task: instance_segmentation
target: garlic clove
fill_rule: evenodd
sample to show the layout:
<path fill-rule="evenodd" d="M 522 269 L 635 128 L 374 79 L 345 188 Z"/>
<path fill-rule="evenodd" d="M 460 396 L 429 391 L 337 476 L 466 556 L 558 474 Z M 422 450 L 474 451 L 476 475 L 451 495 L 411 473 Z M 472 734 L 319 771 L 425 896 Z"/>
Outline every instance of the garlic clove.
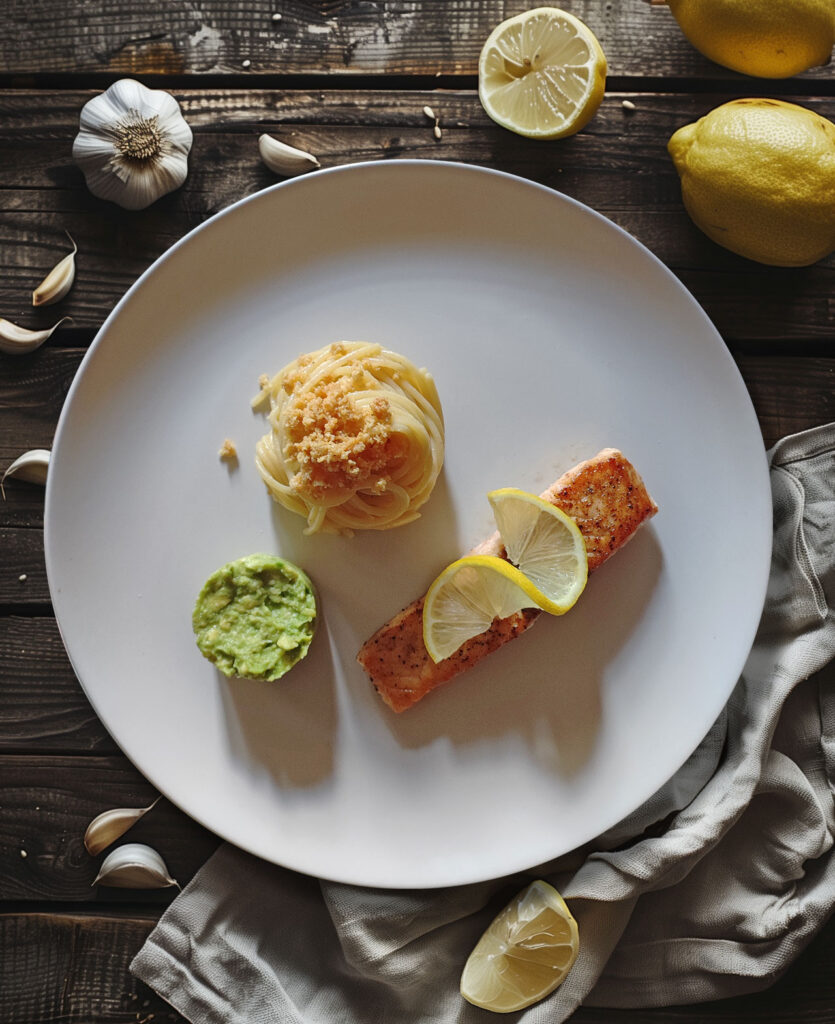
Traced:
<path fill-rule="evenodd" d="M 148 845 L 133 843 L 118 847 L 105 858 L 92 885 L 99 885 L 122 888 L 145 889 L 155 889 L 171 887 L 180 888 L 179 883 L 171 877 L 162 856 Z"/>
<path fill-rule="evenodd" d="M 35 331 L 24 328 L 8 320 L 0 318 L 0 351 L 10 354 L 22 354 L 33 351 L 42 345 L 60 325 L 72 318 L 64 316 L 50 328 L 45 330 Z"/>
<path fill-rule="evenodd" d="M 279 174 L 287 176 L 292 176 L 319 168 L 321 164 L 316 157 L 309 153 L 286 144 L 266 134 L 259 136 L 259 150 L 262 160 L 268 168 Z"/>
<path fill-rule="evenodd" d="M 9 465 L 0 478 L 0 493 L 5 501 L 4 483 L 7 477 L 14 476 L 31 483 L 45 486 L 51 451 L 43 449 L 35 449 L 22 454 Z"/>
<path fill-rule="evenodd" d="M 36 307 L 55 303 L 64 297 L 72 286 L 75 276 L 75 256 L 78 250 L 72 236 L 66 233 L 73 247 L 73 251 L 57 263 L 33 292 L 32 297 L 32 305 Z"/>
<path fill-rule="evenodd" d="M 162 90 L 153 90 L 134 80 L 121 79 L 86 103 L 81 113 L 78 133 L 73 144 L 73 158 L 84 174 L 88 188 L 95 195 L 131 210 L 143 209 L 162 196 L 181 186 L 188 172 L 188 157 L 193 141 L 192 131 L 183 117 L 177 99 Z"/>
<path fill-rule="evenodd" d="M 162 797 L 158 796 L 151 804 L 143 808 L 118 808 L 105 811 L 94 818 L 87 827 L 84 838 L 84 845 L 90 855 L 96 856 L 118 839 L 155 806 Z"/>

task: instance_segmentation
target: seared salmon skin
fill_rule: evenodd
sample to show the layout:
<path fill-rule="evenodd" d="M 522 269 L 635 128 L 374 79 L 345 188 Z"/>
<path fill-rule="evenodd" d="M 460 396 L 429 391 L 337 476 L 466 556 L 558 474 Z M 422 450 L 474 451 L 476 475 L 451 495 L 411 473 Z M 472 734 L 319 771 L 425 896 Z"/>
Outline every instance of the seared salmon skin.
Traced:
<path fill-rule="evenodd" d="M 540 614 L 539 609 L 527 609 L 503 619 L 495 619 L 486 631 L 468 640 L 450 657 L 435 664 L 429 656 L 423 642 L 422 614 L 424 600 L 421 596 L 369 637 L 356 657 L 385 703 L 397 713 L 408 709 L 437 687 L 478 663 L 485 657 L 525 631 Z M 640 526 L 657 512 L 657 507 L 636 470 L 619 450 L 607 448 L 568 471 L 540 496 L 573 518 L 584 537 L 590 573 L 597 569 L 632 537 Z M 506 556 L 500 535 L 496 533 L 473 549 L 472 554 Z"/>

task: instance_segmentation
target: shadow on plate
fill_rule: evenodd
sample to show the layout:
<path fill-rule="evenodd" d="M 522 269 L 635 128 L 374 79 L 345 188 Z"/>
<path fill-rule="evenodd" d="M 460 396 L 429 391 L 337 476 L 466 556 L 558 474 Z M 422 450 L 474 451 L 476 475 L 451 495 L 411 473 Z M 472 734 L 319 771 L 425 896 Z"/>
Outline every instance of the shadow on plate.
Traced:
<path fill-rule="evenodd" d="M 332 774 L 337 718 L 333 661 L 326 622 L 321 621 L 306 658 L 283 678 L 274 682 L 243 679 L 229 679 L 217 673 L 232 753 L 257 769 L 266 770 L 280 786 L 305 787 L 319 784 Z"/>
<path fill-rule="evenodd" d="M 264 488 L 263 499 L 273 504 L 274 551 L 308 571 L 317 589 L 320 617 L 316 635 L 306 658 L 281 679 L 273 683 L 254 680 L 228 679 L 217 672 L 232 753 L 256 770 L 267 772 L 281 787 L 298 788 L 317 785 L 332 776 L 339 719 L 359 710 L 374 717 L 377 699 L 369 685 L 366 694 L 340 692 L 339 674 L 353 675 L 360 667 L 352 660 L 367 622 L 384 616 L 385 577 L 405 572 L 407 567 L 431 564 L 429 560 L 438 557 L 437 536 L 455 537 L 455 515 L 443 472 L 424 516 L 400 530 L 358 532 L 352 539 L 329 534 L 305 536 L 303 519 L 272 501 Z M 343 698 L 350 706 L 339 709 Z"/>
<path fill-rule="evenodd" d="M 578 772 L 589 759 L 597 741 L 602 713 L 601 692 L 606 670 L 640 622 L 662 569 L 662 553 L 652 528 L 642 530 L 619 556 L 592 577 L 579 603 L 563 618 L 543 616 L 522 637 L 502 648 L 471 670 L 438 689 L 413 708 L 396 716 L 380 702 L 380 713 L 402 747 L 420 748 L 444 736 L 457 745 L 466 745 L 501 736 L 520 735 L 542 768 L 570 777 Z"/>

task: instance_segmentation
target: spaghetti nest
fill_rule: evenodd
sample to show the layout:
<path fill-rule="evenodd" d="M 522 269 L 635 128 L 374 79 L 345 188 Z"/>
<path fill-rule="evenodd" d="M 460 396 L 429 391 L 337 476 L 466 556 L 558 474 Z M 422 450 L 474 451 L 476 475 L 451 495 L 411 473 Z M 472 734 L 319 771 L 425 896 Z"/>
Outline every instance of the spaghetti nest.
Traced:
<path fill-rule="evenodd" d="M 412 522 L 430 495 L 442 467 L 444 451 L 443 413 L 432 377 L 400 355 L 367 342 L 339 342 L 297 358 L 271 379 L 262 377 L 262 390 L 253 402 L 257 406 L 269 400 L 271 430 L 256 445 L 256 465 L 273 497 L 283 506 L 307 518 L 307 533 L 326 532 L 350 533 L 359 529 L 386 529 Z"/>

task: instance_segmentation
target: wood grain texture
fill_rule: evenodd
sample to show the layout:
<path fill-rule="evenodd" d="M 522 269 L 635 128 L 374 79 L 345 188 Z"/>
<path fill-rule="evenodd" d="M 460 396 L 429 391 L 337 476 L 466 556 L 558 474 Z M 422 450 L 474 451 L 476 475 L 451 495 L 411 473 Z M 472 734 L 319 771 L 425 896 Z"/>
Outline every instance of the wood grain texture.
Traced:
<path fill-rule="evenodd" d="M 145 911 L 134 909 L 117 915 L 102 908 L 93 913 L 37 912 L 17 912 L 0 914 L 0 946 L 5 954 L 0 959 L 0 993 L 15 993 L 13 1002 L 0 996 L 0 1024 L 168 1024 L 185 1020 L 164 1001 L 129 973 L 130 961 L 154 926 L 157 915 L 149 908 Z"/>
<path fill-rule="evenodd" d="M 123 755 L 81 757 L 1 754 L 0 765 L 0 900 L 49 900 L 65 902 L 133 902 L 169 903 L 177 891 L 169 889 L 141 892 L 91 886 L 104 855 L 94 858 L 85 851 L 82 838 L 89 822 L 99 813 L 110 808 L 147 806 L 158 794 Z M 148 843 L 163 855 L 170 872 L 184 886 L 217 846 L 219 840 L 166 801 L 162 802 L 134 826 L 125 841 Z"/>
<path fill-rule="evenodd" d="M 24 0 L 12 0 L 7 6 L 6 29 L 0 38 L 0 67 L 15 75 L 62 73 L 237 75 L 361 74 L 390 75 L 474 75 L 484 41 L 498 22 L 531 7 L 527 0 L 251 0 L 244 7 L 219 0 L 151 0 L 138 6 L 121 0 L 106 4 L 50 0 L 33 7 Z M 564 0 L 563 7 L 586 22 L 598 37 L 607 56 L 611 75 L 656 76 L 741 79 L 701 56 L 685 39 L 669 11 L 634 0 Z M 825 77 L 826 68 L 804 73 L 806 78 Z"/>
<path fill-rule="evenodd" d="M 96 199 L 88 192 L 70 154 L 80 108 L 92 92 L 0 93 L 0 148 L 11 157 L 0 168 L 0 239 L 5 265 L 0 284 L 0 307 L 6 316 L 32 328 L 52 324 L 57 313 L 71 315 L 74 327 L 97 328 L 141 272 L 184 234 L 230 204 L 279 180 L 259 161 L 256 137 L 265 130 L 317 154 L 325 168 L 366 160 L 401 158 L 456 160 L 499 169 L 552 187 L 604 213 L 653 251 L 686 283 L 727 339 L 830 338 L 835 327 L 835 256 L 803 270 L 762 267 L 716 246 L 694 227 L 682 207 L 678 178 L 665 149 L 673 130 L 699 117 L 725 98 L 717 95 L 633 95 L 637 110 L 625 111 L 621 95 L 608 95 L 592 124 L 577 136 L 553 144 L 520 139 L 490 122 L 473 92 L 299 91 L 186 91 L 177 93 L 196 135 L 186 186 L 137 215 Z M 60 306 L 32 311 L 29 298 L 32 288 L 67 249 L 67 229 L 79 244 L 77 283 Z M 422 107 L 429 103 L 441 119 L 443 138 L 435 139 Z M 835 119 L 835 98 L 803 100 L 824 115 Z M 52 339 L 58 346 L 69 332 L 63 327 Z"/>
<path fill-rule="evenodd" d="M 4 665 L 0 678 L 0 754 L 12 752 L 34 752 L 45 755 L 56 753 L 117 753 L 118 748 L 98 719 L 82 691 L 67 656 L 54 617 L 1 616 L 0 621 L 0 664 Z"/>
<path fill-rule="evenodd" d="M 14 911 L 0 915 L 0 947 L 5 951 L 0 961 L 0 992 L 16 992 L 14 1006 L 0 999 L 0 1024 L 177 1024 L 185 1019 L 129 973 L 129 963 L 155 925 L 155 908 L 127 908 L 118 914 L 103 907 L 87 913 L 68 912 L 59 907 L 47 912 Z M 830 968 L 835 952 L 835 921 L 828 924 L 810 946 L 801 960 L 768 990 L 753 995 L 704 1004 L 648 1010 L 609 1010 L 582 1006 L 571 1018 L 572 1024 L 699 1024 L 709 1020 L 718 1024 L 832 1024 L 835 1001 L 835 975 Z"/>
<path fill-rule="evenodd" d="M 94 333 L 133 281 L 165 250 L 211 215 L 277 181 L 258 160 L 257 137 L 263 130 L 316 153 L 325 168 L 365 160 L 405 158 L 456 160 L 504 170 L 558 189 L 609 216 L 654 251 L 695 294 L 728 342 L 754 400 L 767 445 L 786 433 L 835 419 L 835 256 L 802 271 L 759 267 L 709 243 L 687 219 L 665 143 L 674 130 L 734 96 L 770 94 L 796 100 L 835 120 L 835 80 L 830 69 L 817 69 L 785 83 L 747 79 L 712 64 L 689 46 L 668 10 L 651 10 L 643 0 L 563 0 L 597 32 L 609 59 L 609 90 L 598 115 L 581 135 L 559 143 L 534 143 L 506 133 L 486 118 L 474 90 L 479 50 L 494 24 L 533 5 L 523 0 L 253 0 L 244 7 L 225 0 L 58 1 L 7 0 L 0 52 L 0 316 L 41 327 L 66 312 L 74 318 L 39 351 L 20 359 L 0 355 L 0 471 L 27 447 L 50 447 L 63 400 Z M 43 556 L 43 488 L 9 480 L 0 515 L 0 908 L 0 1024 L 172 1024 L 183 1019 L 128 974 L 128 965 L 173 893 L 90 889 L 98 861 L 85 853 L 81 839 L 89 819 L 109 806 L 146 804 L 155 792 L 123 756 L 94 714 L 72 670 L 50 611 Z M 70 156 L 80 108 L 99 89 L 122 75 L 138 76 L 177 95 L 196 136 L 186 186 L 142 213 L 129 213 L 92 198 Z M 835 921 L 769 992 L 714 1004 L 639 1012 L 581 1009 L 573 1019 L 584 1024 L 668 1024 L 687 1022 L 835 1023 Z M 183 883 L 213 851 L 218 840 L 165 801 L 128 835 L 158 848 Z M 32 288 L 67 250 L 67 228 L 79 243 L 77 283 L 65 302 L 34 312 L 28 302 Z M 441 116 L 442 139 L 434 139 L 424 104 Z"/>

